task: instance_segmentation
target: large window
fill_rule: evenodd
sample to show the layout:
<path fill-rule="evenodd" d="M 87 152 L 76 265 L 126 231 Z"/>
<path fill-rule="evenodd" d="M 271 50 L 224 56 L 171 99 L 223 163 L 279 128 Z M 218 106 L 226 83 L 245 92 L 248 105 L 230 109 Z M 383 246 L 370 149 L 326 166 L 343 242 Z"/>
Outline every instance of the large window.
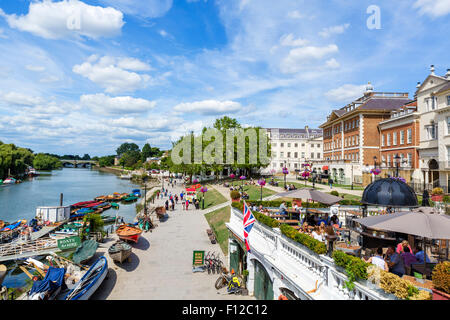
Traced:
<path fill-rule="evenodd" d="M 291 152 L 287 152 L 287 158 L 290 158 L 291 156 Z"/>
<path fill-rule="evenodd" d="M 321 153 L 317 153 L 317 158 L 320 159 Z"/>
<path fill-rule="evenodd" d="M 401 131 L 400 132 L 400 144 L 404 144 L 405 138 L 404 140 L 405 136 L 405 131 L 403 130 Z"/>
<path fill-rule="evenodd" d="M 412 153 L 408 153 L 407 156 L 407 165 L 408 167 L 412 167 Z"/>
<path fill-rule="evenodd" d="M 450 117 L 447 117 L 447 134 L 450 134 Z"/>
<path fill-rule="evenodd" d="M 392 145 L 390 143 L 390 139 L 391 135 L 389 134 L 387 134 L 387 146 L 388 146 Z"/>
<path fill-rule="evenodd" d="M 407 141 L 408 145 L 410 143 L 412 143 L 412 129 L 408 129 L 407 132 Z"/>
<path fill-rule="evenodd" d="M 394 132 L 393 134 L 393 138 L 392 145 L 395 145 L 393 146 L 397 145 L 397 132 Z"/>
<path fill-rule="evenodd" d="M 280 158 L 283 158 L 284 156 L 284 152 L 280 152 Z"/>
<path fill-rule="evenodd" d="M 450 106 L 450 95 L 448 96 L 447 97 L 447 105 Z"/>
<path fill-rule="evenodd" d="M 428 139 L 437 139 L 437 124 L 433 124 L 435 125 L 430 125 L 424 127 L 426 128 L 428 135 Z"/>
<path fill-rule="evenodd" d="M 381 137 L 381 146 L 385 146 L 385 136 L 384 133 Z"/>
<path fill-rule="evenodd" d="M 289 143 L 286 145 L 290 148 L 291 147 L 291 143 Z"/>

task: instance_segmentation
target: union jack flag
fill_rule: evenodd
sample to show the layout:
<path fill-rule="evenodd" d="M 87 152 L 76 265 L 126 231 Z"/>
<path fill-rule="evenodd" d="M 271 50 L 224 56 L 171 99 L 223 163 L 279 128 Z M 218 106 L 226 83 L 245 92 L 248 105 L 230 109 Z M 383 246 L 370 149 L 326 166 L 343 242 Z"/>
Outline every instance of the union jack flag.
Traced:
<path fill-rule="evenodd" d="M 244 238 L 247 251 L 250 252 L 250 248 L 248 240 L 248 236 L 256 220 L 253 215 L 246 203 L 244 200 L 243 214 L 244 214 L 243 224 L 244 230 L 243 229 L 244 234 Z"/>

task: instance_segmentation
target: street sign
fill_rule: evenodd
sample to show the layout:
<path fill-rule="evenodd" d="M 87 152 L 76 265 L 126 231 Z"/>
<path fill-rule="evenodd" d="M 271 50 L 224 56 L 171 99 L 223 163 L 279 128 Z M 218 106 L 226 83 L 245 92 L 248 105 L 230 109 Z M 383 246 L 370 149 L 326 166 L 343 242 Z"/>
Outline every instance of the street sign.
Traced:
<path fill-rule="evenodd" d="M 205 251 L 193 251 L 193 265 L 195 266 L 204 265 L 204 263 Z"/>
<path fill-rule="evenodd" d="M 59 239 L 57 242 L 58 248 L 61 250 L 74 249 L 80 246 L 81 245 L 81 241 L 80 237 L 76 236 L 72 236 L 74 237 L 70 237 L 63 239 Z"/>

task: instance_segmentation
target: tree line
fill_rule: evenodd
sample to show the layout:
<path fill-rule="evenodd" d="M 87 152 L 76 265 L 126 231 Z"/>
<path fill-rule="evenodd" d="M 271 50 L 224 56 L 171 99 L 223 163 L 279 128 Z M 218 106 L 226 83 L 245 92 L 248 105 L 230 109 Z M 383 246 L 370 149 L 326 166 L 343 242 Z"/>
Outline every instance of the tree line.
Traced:
<path fill-rule="evenodd" d="M 58 158 L 44 154 L 35 154 L 31 149 L 19 147 L 13 144 L 6 144 L 0 141 L 0 179 L 4 179 L 10 176 L 19 176 L 25 173 L 28 167 L 33 167 L 38 170 L 51 170 L 61 167 L 61 163 Z"/>

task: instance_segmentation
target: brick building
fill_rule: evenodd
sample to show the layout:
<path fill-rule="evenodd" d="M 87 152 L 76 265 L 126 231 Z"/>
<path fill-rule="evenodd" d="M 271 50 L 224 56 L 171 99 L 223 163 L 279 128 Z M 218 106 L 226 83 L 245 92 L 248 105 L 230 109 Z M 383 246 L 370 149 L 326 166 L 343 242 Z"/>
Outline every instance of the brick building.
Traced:
<path fill-rule="evenodd" d="M 373 92 L 373 88 L 369 83 L 363 96 L 357 99 L 351 103 L 337 110 L 333 110 L 331 114 L 327 117 L 327 121 L 319 127 L 323 129 L 323 144 L 324 148 L 323 153 L 324 160 L 320 163 L 316 163 L 314 167 L 316 171 L 328 174 L 333 178 L 335 182 L 344 184 L 359 183 L 363 183 L 362 178 L 363 171 L 367 171 L 374 163 L 375 159 L 379 164 L 380 154 L 380 136 L 378 128 L 378 124 L 382 121 L 387 120 L 391 117 L 391 112 L 411 101 L 408 97 L 408 93 L 395 93 Z"/>
<path fill-rule="evenodd" d="M 422 177 L 419 167 L 420 127 L 420 116 L 417 110 L 417 101 L 412 101 L 395 110 L 392 111 L 389 119 L 382 121 L 378 124 L 380 135 L 380 146 L 382 177 L 387 175 L 394 176 L 396 173 L 396 156 L 398 156 L 399 166 L 399 175 L 408 181 L 406 182 L 421 183 Z"/>

